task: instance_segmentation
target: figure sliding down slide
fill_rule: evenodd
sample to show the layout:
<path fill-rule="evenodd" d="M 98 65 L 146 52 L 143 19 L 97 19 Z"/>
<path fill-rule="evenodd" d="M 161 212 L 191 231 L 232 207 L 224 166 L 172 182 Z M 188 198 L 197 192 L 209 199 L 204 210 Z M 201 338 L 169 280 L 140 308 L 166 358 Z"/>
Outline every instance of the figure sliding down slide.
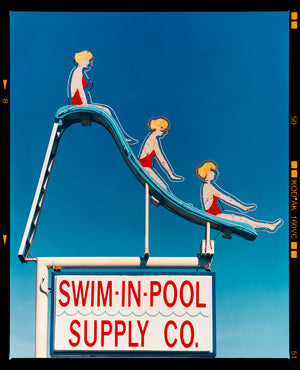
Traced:
<path fill-rule="evenodd" d="M 164 117 L 158 116 L 160 117 L 151 117 L 148 122 L 148 128 L 150 133 L 145 139 L 141 147 L 139 157 L 139 161 L 152 178 L 164 188 L 170 191 L 169 186 L 163 181 L 154 168 L 153 159 L 157 158 L 158 162 L 171 181 L 179 182 L 184 181 L 184 177 L 176 175 L 163 151 L 161 144 L 161 139 L 166 136 L 170 127 L 170 123 L 168 119 Z"/>
<path fill-rule="evenodd" d="M 225 213 L 220 208 L 217 201 L 221 200 L 245 212 L 253 211 L 257 208 L 256 204 L 245 204 L 231 195 L 227 195 L 224 191 L 220 190 L 212 184 L 218 178 L 218 169 L 217 165 L 214 161 L 208 160 L 210 161 L 204 161 L 201 165 L 196 168 L 196 174 L 203 182 L 200 193 L 202 204 L 206 212 L 224 219 L 247 223 L 256 229 L 262 229 L 262 230 L 274 233 L 282 226 L 284 220 L 278 219 L 273 222 L 269 222 L 257 220 L 244 215 L 233 213 Z"/>

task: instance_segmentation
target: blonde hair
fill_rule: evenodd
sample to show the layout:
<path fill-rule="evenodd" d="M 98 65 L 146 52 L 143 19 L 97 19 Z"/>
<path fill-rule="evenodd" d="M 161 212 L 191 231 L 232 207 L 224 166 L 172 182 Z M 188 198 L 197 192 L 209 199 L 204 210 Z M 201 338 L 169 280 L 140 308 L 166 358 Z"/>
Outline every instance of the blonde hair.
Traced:
<path fill-rule="evenodd" d="M 170 126 L 170 123 L 168 119 L 164 117 L 160 116 L 158 117 L 151 117 L 148 121 L 148 129 L 151 131 L 153 131 L 159 128 L 165 130 L 169 130 Z"/>
<path fill-rule="evenodd" d="M 74 59 L 77 64 L 79 64 L 85 59 L 89 60 L 93 60 L 93 56 L 91 52 L 85 50 L 78 53 L 75 53 Z"/>
<path fill-rule="evenodd" d="M 199 178 L 204 181 L 209 171 L 216 171 L 218 168 L 217 163 L 213 161 L 209 160 L 203 162 L 198 166 L 196 168 L 196 173 Z"/>

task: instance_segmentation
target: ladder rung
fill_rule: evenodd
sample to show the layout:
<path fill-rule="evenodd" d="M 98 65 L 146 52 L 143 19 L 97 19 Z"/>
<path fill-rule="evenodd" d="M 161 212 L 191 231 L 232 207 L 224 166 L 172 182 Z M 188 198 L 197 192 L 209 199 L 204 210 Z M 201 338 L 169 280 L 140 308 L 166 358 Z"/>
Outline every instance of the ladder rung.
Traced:
<path fill-rule="evenodd" d="M 36 227 L 41 211 L 41 207 L 39 210 L 37 210 L 36 214 L 33 220 L 32 224 Z"/>
<path fill-rule="evenodd" d="M 48 182 L 50 177 L 50 173 L 46 176 L 45 176 L 41 190 L 41 191 L 45 192 L 47 188 Z"/>
<path fill-rule="evenodd" d="M 36 228 L 34 228 L 32 229 L 30 234 L 31 234 L 27 239 L 28 242 L 31 247 L 32 243 L 36 230 Z"/>

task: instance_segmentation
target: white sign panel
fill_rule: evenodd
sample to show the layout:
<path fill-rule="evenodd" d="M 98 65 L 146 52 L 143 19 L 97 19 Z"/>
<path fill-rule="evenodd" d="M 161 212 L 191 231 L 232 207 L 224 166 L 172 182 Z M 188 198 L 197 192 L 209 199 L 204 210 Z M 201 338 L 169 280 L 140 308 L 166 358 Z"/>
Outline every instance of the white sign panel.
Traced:
<path fill-rule="evenodd" d="M 177 275 L 67 275 L 54 274 L 53 280 L 54 290 L 52 309 L 52 355 L 64 354 L 77 352 L 90 354 L 94 351 L 98 354 L 112 351 L 127 352 L 190 352 L 214 355 L 214 273 L 209 274 Z"/>

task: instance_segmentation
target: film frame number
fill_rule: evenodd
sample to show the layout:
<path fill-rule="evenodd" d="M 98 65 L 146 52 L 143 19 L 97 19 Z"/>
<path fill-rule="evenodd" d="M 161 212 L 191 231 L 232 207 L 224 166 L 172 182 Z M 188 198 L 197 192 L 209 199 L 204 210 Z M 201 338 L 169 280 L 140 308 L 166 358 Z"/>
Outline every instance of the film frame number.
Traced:
<path fill-rule="evenodd" d="M 297 358 L 298 356 L 298 354 L 296 350 L 291 350 L 290 353 L 291 358 Z"/>

